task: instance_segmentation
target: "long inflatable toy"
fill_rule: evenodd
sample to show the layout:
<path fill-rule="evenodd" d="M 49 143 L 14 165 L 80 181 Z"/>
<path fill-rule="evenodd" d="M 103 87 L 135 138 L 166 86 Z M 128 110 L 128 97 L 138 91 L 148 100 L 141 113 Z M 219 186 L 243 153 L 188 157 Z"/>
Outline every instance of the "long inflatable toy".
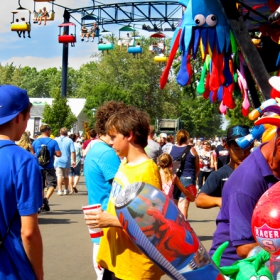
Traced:
<path fill-rule="evenodd" d="M 174 203 L 162 192 L 156 188 L 148 184 L 142 182 L 138 182 L 129 185 L 121 191 L 117 197 L 115 206 L 117 215 L 121 223 L 133 242 L 137 245 L 139 249 L 173 279 L 184 280 L 184 279 L 191 280 L 205 279 L 210 280 L 222 280 L 224 278 L 199 240 L 197 236 L 187 221 Z"/>

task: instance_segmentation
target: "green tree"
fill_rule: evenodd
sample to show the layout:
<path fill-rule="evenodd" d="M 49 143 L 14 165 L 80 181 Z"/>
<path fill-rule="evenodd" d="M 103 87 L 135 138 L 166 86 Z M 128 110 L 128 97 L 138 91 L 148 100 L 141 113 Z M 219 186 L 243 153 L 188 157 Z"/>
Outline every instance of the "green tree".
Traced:
<path fill-rule="evenodd" d="M 242 115 L 242 102 L 241 98 L 239 98 L 235 100 L 236 106 L 233 110 L 227 110 L 226 118 L 229 124 L 228 123 L 228 128 L 229 126 L 238 125 L 246 125 L 250 127 L 251 127 L 254 125 L 254 121 L 249 120 L 249 118 Z"/>
<path fill-rule="evenodd" d="M 114 51 L 110 51 L 110 55 L 104 54 L 105 55 L 98 54 L 94 56 L 95 61 L 82 66 L 80 77 L 81 81 L 78 96 L 87 96 L 86 109 L 90 116 L 92 108 L 97 108 L 106 101 L 112 100 L 121 101 L 129 105 L 133 105 L 145 111 L 150 115 L 152 122 L 156 119 L 169 114 L 173 115 L 176 111 L 175 104 L 179 104 L 179 99 L 181 92 L 179 85 L 175 82 L 170 82 L 163 91 L 159 87 L 159 82 L 164 65 L 156 63 L 153 61 L 154 56 L 147 50 L 143 53 L 139 59 L 123 50 L 121 53 L 117 47 Z M 144 49 L 148 49 L 148 45 L 143 45 Z M 169 111 L 169 107 L 173 109 Z"/>
<path fill-rule="evenodd" d="M 206 100 L 202 97 L 192 98 L 188 96 L 184 96 L 186 97 L 182 98 L 179 114 L 184 124 L 184 128 L 189 132 L 192 137 L 205 137 L 209 138 L 215 135 L 222 135 L 222 128 L 221 130 L 222 118 L 219 112 L 216 104 L 212 104 L 208 99 Z"/>
<path fill-rule="evenodd" d="M 65 127 L 68 129 L 71 129 L 74 123 L 75 123 L 77 119 L 75 116 L 72 112 L 68 104 L 67 103 L 67 99 L 62 97 L 60 91 L 57 91 L 53 93 L 54 99 L 52 103 L 52 106 L 46 104 L 43 113 L 43 121 L 44 123 L 48 123 L 52 128 L 52 134 L 56 136 L 60 133 L 59 132 L 60 128 Z"/>
<path fill-rule="evenodd" d="M 21 81 L 22 75 L 22 71 L 21 67 L 17 67 L 13 65 L 13 63 L 9 64 L 7 64 L 4 66 L 0 65 L 0 84 L 12 84 L 16 86 L 19 86 Z"/>

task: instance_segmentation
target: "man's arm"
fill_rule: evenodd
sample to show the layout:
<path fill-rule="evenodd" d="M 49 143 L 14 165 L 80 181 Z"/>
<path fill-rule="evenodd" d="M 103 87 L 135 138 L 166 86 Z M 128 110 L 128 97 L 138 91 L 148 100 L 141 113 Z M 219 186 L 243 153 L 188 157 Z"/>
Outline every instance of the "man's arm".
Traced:
<path fill-rule="evenodd" d="M 244 258 L 246 258 L 251 250 L 255 247 L 259 245 L 258 243 L 250 243 L 252 244 L 247 244 L 238 246 L 236 247 L 236 251 L 239 257 Z"/>
<path fill-rule="evenodd" d="M 220 197 L 214 197 L 210 196 L 205 193 L 199 193 L 195 201 L 196 205 L 198 208 L 202 208 L 207 209 L 215 207 L 221 207 L 222 202 L 222 198 Z"/>
<path fill-rule="evenodd" d="M 200 170 L 199 163 L 199 157 L 197 152 L 195 148 L 193 146 L 191 149 L 192 154 L 195 156 L 195 164 L 194 162 L 195 166 L 195 179 L 196 179 Z"/>
<path fill-rule="evenodd" d="M 38 224 L 38 216 L 36 212 L 35 214 L 28 216 L 21 216 L 21 235 L 24 249 L 33 269 L 35 275 L 37 280 L 40 280 L 44 279 L 43 266 L 43 247 L 42 240 Z"/>
<path fill-rule="evenodd" d="M 213 153 L 214 163 L 215 171 L 219 170 L 218 169 L 218 152 L 216 148 L 215 153 Z"/>
<path fill-rule="evenodd" d="M 56 157 L 61 157 L 61 155 L 62 155 L 60 150 L 56 151 L 54 152 L 56 153 L 54 153 Z"/>
<path fill-rule="evenodd" d="M 202 188 L 195 201 L 197 207 L 200 208 L 208 209 L 214 207 L 221 207 L 222 203 L 221 192 L 221 186 L 220 184 L 222 179 L 219 171 L 213 171 L 209 176 L 205 182 Z M 220 195 L 217 194 L 219 193 Z"/>
<path fill-rule="evenodd" d="M 112 215 L 109 213 L 105 211 L 103 211 L 99 213 L 91 212 L 87 213 L 85 217 L 86 223 L 90 228 L 98 228 L 117 227 L 122 228 L 122 226 L 117 217 Z"/>

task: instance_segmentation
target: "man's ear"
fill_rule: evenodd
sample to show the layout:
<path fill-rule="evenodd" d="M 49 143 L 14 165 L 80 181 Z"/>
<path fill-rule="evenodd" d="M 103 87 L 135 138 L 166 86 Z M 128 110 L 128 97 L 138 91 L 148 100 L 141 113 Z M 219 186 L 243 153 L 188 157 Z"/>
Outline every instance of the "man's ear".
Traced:
<path fill-rule="evenodd" d="M 21 113 L 19 113 L 14 119 L 16 123 L 19 123 L 21 118 Z"/>
<path fill-rule="evenodd" d="M 128 141 L 131 142 L 134 140 L 134 135 L 132 131 L 130 131 L 129 136 L 128 138 L 127 136 Z"/>

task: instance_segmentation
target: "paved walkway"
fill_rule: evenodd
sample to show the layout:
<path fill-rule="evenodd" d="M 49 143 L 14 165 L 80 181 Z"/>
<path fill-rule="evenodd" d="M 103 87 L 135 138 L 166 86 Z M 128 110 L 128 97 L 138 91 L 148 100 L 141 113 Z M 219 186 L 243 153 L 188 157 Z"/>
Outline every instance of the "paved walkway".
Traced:
<path fill-rule="evenodd" d="M 78 194 L 63 196 L 57 196 L 55 192 L 50 200 L 51 211 L 47 213 L 41 213 L 39 216 L 39 222 L 44 244 L 44 258 L 45 280 L 88 280 L 90 279 L 95 280 L 96 276 L 92 264 L 92 245 L 87 228 L 84 222 L 82 210 L 82 205 L 87 205 L 87 195 L 82 176 L 78 189 Z M 207 250 L 210 248 L 213 233 L 215 229 L 215 218 L 219 209 L 211 209 L 205 210 L 197 209 L 193 202 L 189 212 L 189 221 Z M 170 277 L 164 276 L 161 280 L 166 280 Z"/>

